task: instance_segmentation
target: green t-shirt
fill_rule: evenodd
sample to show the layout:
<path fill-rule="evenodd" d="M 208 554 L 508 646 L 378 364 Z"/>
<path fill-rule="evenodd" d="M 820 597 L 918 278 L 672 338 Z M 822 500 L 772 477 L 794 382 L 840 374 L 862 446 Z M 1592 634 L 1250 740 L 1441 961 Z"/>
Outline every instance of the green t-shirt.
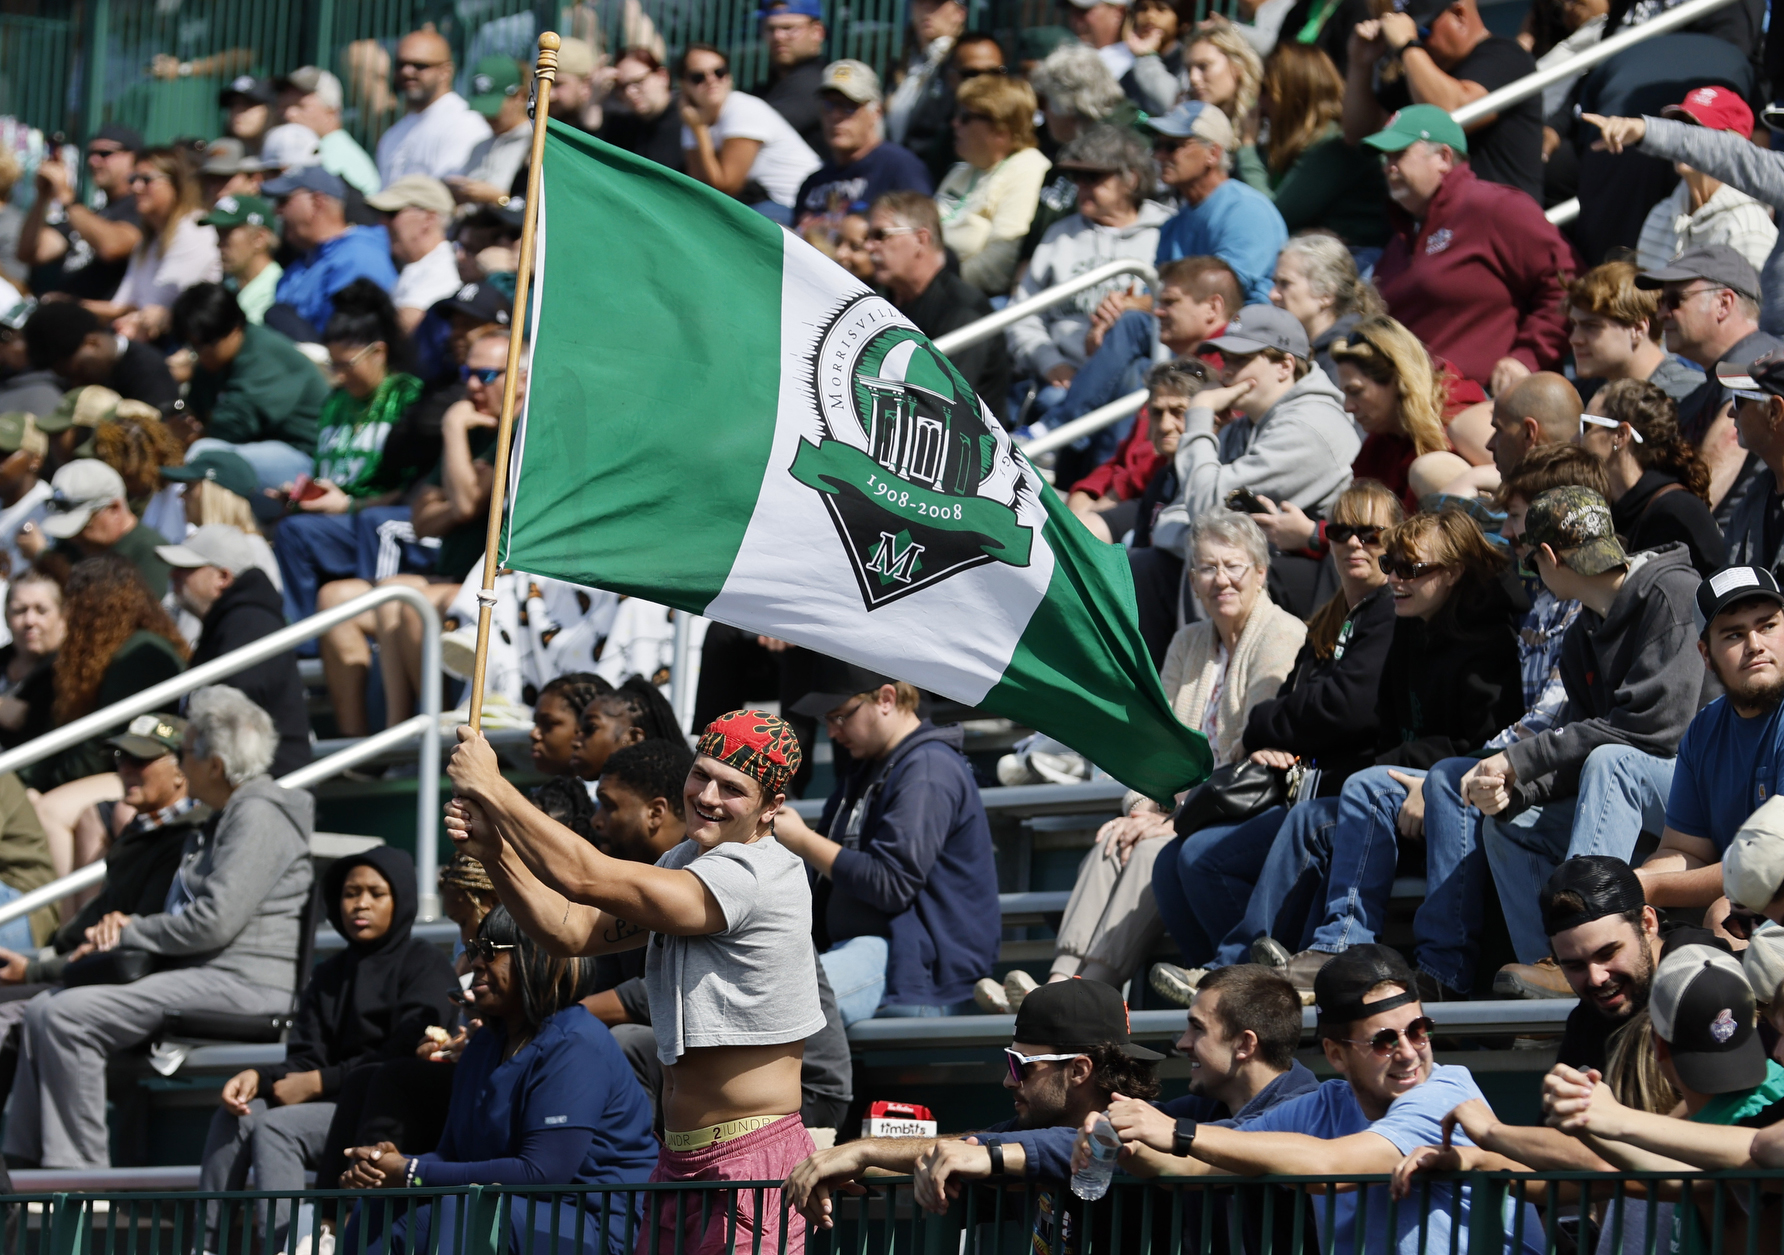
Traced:
<path fill-rule="evenodd" d="M 420 395 L 423 385 L 417 377 L 402 373 L 389 374 L 369 398 L 361 400 L 338 388 L 330 393 L 323 405 L 316 440 L 316 478 L 331 481 L 352 497 L 369 497 L 380 493 L 379 473 L 384 445 L 391 428 Z"/>
<path fill-rule="evenodd" d="M 1716 1096 L 1696 1113 L 1686 1117 L 1693 1122 L 1722 1126 L 1744 1125 L 1758 1129 L 1777 1122 L 1784 1114 L 1779 1105 L 1784 1102 L 1784 1067 L 1767 1059 L 1765 1079 L 1756 1087 Z M 1696 1207 L 1682 1202 L 1674 1207 L 1671 1251 L 1683 1255 L 1701 1255 L 1709 1250 L 1709 1242 Z"/>

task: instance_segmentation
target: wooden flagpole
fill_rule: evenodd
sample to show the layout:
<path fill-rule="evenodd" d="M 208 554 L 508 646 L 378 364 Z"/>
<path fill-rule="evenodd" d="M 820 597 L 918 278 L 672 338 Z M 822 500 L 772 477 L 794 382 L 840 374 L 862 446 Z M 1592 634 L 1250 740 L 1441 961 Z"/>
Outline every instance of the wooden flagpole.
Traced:
<path fill-rule="evenodd" d="M 527 317 L 542 180 L 542 165 L 552 87 L 558 67 L 559 34 L 547 30 L 538 37 L 531 152 L 510 337 L 495 458 L 478 613 L 474 668 L 471 680 L 468 726 L 480 730 L 486 669 L 504 499 L 506 494 L 523 338 Z"/>

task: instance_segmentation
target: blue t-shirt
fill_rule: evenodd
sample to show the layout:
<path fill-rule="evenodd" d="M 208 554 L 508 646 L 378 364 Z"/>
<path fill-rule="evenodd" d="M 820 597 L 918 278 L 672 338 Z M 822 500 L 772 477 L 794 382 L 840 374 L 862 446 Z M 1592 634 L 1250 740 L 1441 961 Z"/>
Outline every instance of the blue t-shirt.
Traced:
<path fill-rule="evenodd" d="M 1758 806 L 1784 788 L 1784 757 L 1778 752 L 1784 707 L 1749 719 L 1739 716 L 1724 696 L 1712 702 L 1695 716 L 1680 741 L 1666 812 L 1666 825 L 1683 834 L 1712 841 L 1719 855 L 1728 847 L 1739 828 Z"/>
<path fill-rule="evenodd" d="M 1277 1105 L 1245 1125 L 1245 1132 L 1290 1132 L 1331 1140 L 1367 1131 L 1383 1136 L 1403 1155 L 1420 1146 L 1442 1144 L 1441 1122 L 1460 1103 L 1484 1097 L 1466 1067 L 1445 1065 L 1434 1067 L 1428 1081 L 1398 1098 L 1381 1120 L 1371 1122 L 1361 1108 L 1347 1080 L 1328 1080 L 1311 1093 Z M 1450 1250 L 1452 1213 L 1460 1229 L 1460 1249 L 1466 1252 L 1471 1190 L 1460 1186 L 1460 1200 L 1452 1200 L 1456 1185 L 1432 1181 L 1426 1236 L 1421 1240 L 1419 1196 L 1397 1207 L 1393 1242 L 1388 1237 L 1389 1192 L 1385 1184 L 1339 1194 L 1333 1212 L 1333 1234 L 1325 1233 L 1327 1214 L 1326 1199 L 1315 1199 L 1313 1208 L 1323 1241 L 1339 1252 L 1356 1249 L 1354 1234 L 1359 1197 L 1366 1199 L 1367 1232 L 1361 1250 L 1372 1252 L 1398 1251 L 1400 1255 L 1418 1255 L 1421 1249 L 1434 1252 Z M 1539 1252 L 1542 1227 L 1532 1207 L 1524 1222 L 1524 1250 Z M 1460 1126 L 1452 1133 L 1455 1141 L 1471 1145 Z M 1512 1226 L 1508 1200 L 1504 1231 L 1510 1233 Z"/>
<path fill-rule="evenodd" d="M 369 278 L 389 292 L 397 281 L 397 270 L 391 258 L 388 233 L 384 227 L 354 226 L 301 257 L 283 272 L 275 291 L 275 303 L 288 304 L 321 335 L 332 315 L 334 295 L 358 278 Z"/>
<path fill-rule="evenodd" d="M 1217 256 L 1232 266 L 1246 292 L 1246 304 L 1268 304 L 1277 256 L 1287 239 L 1287 230 L 1281 214 L 1266 196 L 1235 178 L 1230 178 L 1199 205 L 1187 206 L 1161 228 L 1156 257 L 1157 264 L 1192 256 Z"/>
<path fill-rule="evenodd" d="M 932 196 L 933 187 L 929 171 L 915 154 L 897 143 L 883 142 L 858 160 L 840 166 L 828 160 L 802 183 L 794 203 L 795 219 L 813 215 L 863 213 L 879 195 L 894 191 L 909 190 Z"/>

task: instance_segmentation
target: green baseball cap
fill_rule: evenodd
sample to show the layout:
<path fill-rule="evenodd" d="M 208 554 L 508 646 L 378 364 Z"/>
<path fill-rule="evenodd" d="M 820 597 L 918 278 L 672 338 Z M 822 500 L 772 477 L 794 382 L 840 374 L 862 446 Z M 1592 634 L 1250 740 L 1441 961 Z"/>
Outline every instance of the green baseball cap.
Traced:
<path fill-rule="evenodd" d="M 1365 138 L 1362 142 L 1382 152 L 1399 152 L 1420 140 L 1448 146 L 1464 157 L 1468 152 L 1466 134 L 1445 109 L 1432 105 L 1414 105 L 1401 109 L 1392 115 L 1384 129 Z"/>
<path fill-rule="evenodd" d="M 0 452 L 8 455 L 21 450 L 40 455 L 48 452 L 48 438 L 38 429 L 34 418 L 31 414 L 20 411 L 0 413 Z"/>
<path fill-rule="evenodd" d="M 507 98 L 517 95 L 521 89 L 522 79 L 519 63 L 509 56 L 493 55 L 480 59 L 473 68 L 470 80 L 471 94 L 468 102 L 473 109 L 485 117 L 495 117 Z"/>
<path fill-rule="evenodd" d="M 213 449 L 201 453 L 180 466 L 163 466 L 160 472 L 165 479 L 177 482 L 209 481 L 251 502 L 260 498 L 258 478 L 249 463 L 238 454 L 224 449 Z"/>
<path fill-rule="evenodd" d="M 200 219 L 200 225 L 207 225 L 218 228 L 231 228 L 239 225 L 272 226 L 275 214 L 272 204 L 262 197 L 255 195 L 226 195 L 219 198 L 209 213 Z"/>
<path fill-rule="evenodd" d="M 179 754 L 188 721 L 175 716 L 164 714 L 145 714 L 133 719 L 122 734 L 107 739 L 107 744 L 140 761 L 149 762 L 170 754 Z"/>
<path fill-rule="evenodd" d="M 1604 498 L 1590 488 L 1571 485 L 1545 491 L 1529 504 L 1522 543 L 1532 550 L 1546 543 L 1569 568 L 1582 575 L 1596 575 L 1628 564 L 1630 560 L 1617 539 L 1610 509 Z"/>

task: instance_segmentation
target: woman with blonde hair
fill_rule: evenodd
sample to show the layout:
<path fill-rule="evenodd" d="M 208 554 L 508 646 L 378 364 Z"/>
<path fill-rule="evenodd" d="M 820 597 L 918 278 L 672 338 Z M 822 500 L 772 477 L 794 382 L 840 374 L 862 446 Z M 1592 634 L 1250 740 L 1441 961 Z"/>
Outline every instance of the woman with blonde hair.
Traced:
<path fill-rule="evenodd" d="M 159 528 L 171 540 L 182 538 L 192 531 L 207 526 L 227 526 L 242 531 L 254 556 L 254 567 L 266 573 L 275 590 L 283 591 L 283 578 L 275 555 L 250 504 L 257 499 L 264 499 L 252 466 L 243 457 L 225 448 L 213 448 L 199 453 L 181 466 L 162 467 L 161 477 L 183 487 L 180 497 L 181 519 L 170 528 Z"/>
<path fill-rule="evenodd" d="M 960 85 L 953 122 L 956 151 L 962 159 L 949 171 L 936 192 L 935 201 L 942 220 L 943 240 L 961 261 L 961 277 L 990 296 L 1006 293 L 1010 288 L 1022 243 L 1029 230 L 1050 163 L 1038 148 L 1033 123 L 1037 102 L 1033 89 L 1023 80 L 985 74 Z"/>
<path fill-rule="evenodd" d="M 1224 17 L 1214 16 L 1201 23 L 1190 38 L 1184 60 L 1189 98 L 1217 107 L 1227 116 L 1240 145 L 1234 155 L 1234 172 L 1242 181 L 1267 194 L 1270 188 L 1269 174 L 1256 149 L 1260 120 L 1257 109 L 1264 70 L 1261 59 L 1236 25 Z"/>
<path fill-rule="evenodd" d="M 200 186 L 174 148 L 152 148 L 139 154 L 129 184 L 143 232 L 142 242 L 132 254 L 123 278 L 109 304 L 94 309 L 102 317 L 112 318 L 117 331 L 136 341 L 156 341 L 169 332 L 171 304 L 181 292 L 199 282 L 221 282 L 222 268 L 216 229 L 199 223 L 204 212 Z"/>
<path fill-rule="evenodd" d="M 1386 187 L 1378 155 L 1369 149 L 1344 143 L 1341 121 L 1344 81 L 1328 56 L 1319 48 L 1291 41 L 1279 44 L 1264 62 L 1259 101 L 1261 116 L 1270 122 L 1267 156 L 1268 182 L 1262 190 L 1271 196 L 1290 233 L 1315 228 L 1331 231 L 1353 249 L 1368 250 L 1370 262 L 1387 240 Z"/>
<path fill-rule="evenodd" d="M 1361 320 L 1348 336 L 1332 344 L 1331 355 L 1337 370 L 1337 382 L 1346 397 L 1345 407 L 1367 434 L 1353 466 L 1353 475 L 1375 477 L 1400 494 L 1409 512 L 1417 511 L 1420 494 L 1411 486 L 1412 467 L 1423 458 L 1421 470 L 1428 482 L 1446 482 L 1467 471 L 1470 463 L 1456 454 L 1446 426 L 1445 412 L 1449 402 L 1449 384 L 1421 342 L 1399 322 L 1384 314 Z"/>

